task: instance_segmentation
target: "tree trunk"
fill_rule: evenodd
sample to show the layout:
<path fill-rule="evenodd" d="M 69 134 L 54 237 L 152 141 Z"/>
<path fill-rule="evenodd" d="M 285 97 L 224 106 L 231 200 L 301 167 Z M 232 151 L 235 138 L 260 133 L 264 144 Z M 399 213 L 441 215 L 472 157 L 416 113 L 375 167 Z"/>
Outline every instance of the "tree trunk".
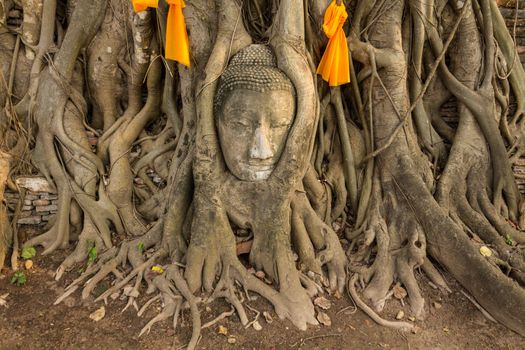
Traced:
<path fill-rule="evenodd" d="M 192 0 L 184 8 L 192 62 L 190 68 L 162 59 L 168 5 L 160 0 L 159 9 L 134 13 L 128 0 L 45 2 L 40 13 L 38 1 L 24 1 L 25 39 L 17 44 L 35 55 L 30 71 L 14 74 L 14 86 L 25 86 L 23 93 L 0 95 L 0 102 L 7 106 L 0 122 L 15 114 L 32 139 L 17 148 L 30 150 L 33 165 L 59 190 L 59 207 L 55 225 L 24 245 L 43 246 L 45 255 L 73 243 L 77 248 L 57 269 L 56 278 L 89 259 L 90 265 L 57 302 L 82 287 L 82 298 L 87 298 L 102 279 L 114 274 L 115 284 L 96 300 L 102 300 L 123 287 L 131 306 L 141 292 L 159 292 L 165 308 L 143 328 L 144 333 L 160 320 L 178 316 L 185 300 L 190 307 L 194 326 L 189 348 L 195 348 L 200 333 L 199 294 L 226 299 L 236 308 L 243 326 L 249 323 L 240 294 L 252 290 L 272 302 L 279 317 L 288 319 L 301 329 L 317 323 L 312 297 L 326 289 L 339 295 L 347 287 L 359 306 L 381 324 L 405 330 L 414 329 L 412 323 L 387 321 L 378 316 L 394 289 L 405 288 L 415 318 L 424 319 L 427 307 L 413 270 L 419 267 L 445 294 L 449 289 L 432 262 L 445 267 L 492 317 L 525 337 L 525 234 L 519 226 L 524 210 L 511 166 L 525 153 L 523 68 L 495 1 L 355 1 L 345 5 L 352 21 L 346 30 L 352 83 L 333 88 L 316 76 L 316 69 L 328 40 L 322 30 L 323 16 L 330 1 L 268 0 Z M 457 125 L 443 120 L 440 108 L 452 102 L 457 106 Z M 249 267 L 264 271 L 272 286 L 249 272 Z M 98 137 L 96 154 L 90 148 L 87 132 Z M 2 133 L 16 131 L 12 122 L 3 122 Z M 124 275 L 118 267 L 130 264 L 132 272 Z M 12 141 L 6 149 L 13 155 L 18 143 Z M 3 213 L 0 206 L 0 224 L 9 226 Z M 10 31 L 4 40 L 15 40 Z"/>

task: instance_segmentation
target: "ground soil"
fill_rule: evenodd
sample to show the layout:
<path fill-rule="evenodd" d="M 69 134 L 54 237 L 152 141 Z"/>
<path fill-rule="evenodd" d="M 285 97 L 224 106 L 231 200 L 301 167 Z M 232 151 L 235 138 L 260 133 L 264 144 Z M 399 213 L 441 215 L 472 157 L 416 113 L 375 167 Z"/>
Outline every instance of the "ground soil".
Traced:
<path fill-rule="evenodd" d="M 525 339 L 500 325 L 491 322 L 463 295 L 461 287 L 447 276 L 453 291 L 449 296 L 431 288 L 425 276 L 418 272 L 419 282 L 430 306 L 427 319 L 416 323 L 420 328 L 416 334 L 408 334 L 380 327 L 360 311 L 353 311 L 351 299 L 346 295 L 340 300 L 328 296 L 333 305 L 327 312 L 332 322 L 331 326 L 310 326 L 306 332 L 299 331 L 290 322 L 278 320 L 270 305 L 261 298 L 249 304 L 260 311 L 269 311 L 275 320 L 269 325 L 261 315 L 260 322 L 264 330 L 244 329 L 235 315 L 203 331 L 198 349 L 406 349 L 525 349 Z M 126 302 L 121 300 L 110 301 L 106 308 L 106 317 L 97 323 L 88 317 L 104 303 L 81 302 L 78 292 L 57 307 L 52 304 L 70 281 L 78 275 L 78 271 L 72 271 L 61 281 L 55 282 L 51 275 L 68 252 L 66 250 L 48 257 L 36 256 L 33 269 L 26 271 L 27 283 L 21 287 L 9 284 L 12 272 L 5 270 L 0 273 L 0 296 L 9 292 L 6 307 L 0 306 L 0 350 L 29 349 L 169 349 L 175 339 L 182 349 L 192 334 L 188 311 L 183 311 L 183 325 L 175 331 L 170 327 L 171 319 L 157 324 L 149 334 L 138 337 L 140 330 L 160 309 L 160 303 L 154 304 L 142 317 L 138 317 L 133 307 L 121 313 Z M 382 316 L 393 320 L 399 310 L 404 310 L 407 319 L 410 314 L 409 305 L 403 306 L 399 300 L 389 300 Z M 225 301 L 218 301 L 202 312 L 203 324 L 213 319 L 222 312 L 230 309 Z M 229 344 L 226 336 L 218 333 L 219 325 L 224 326 L 236 340 L 235 344 Z M 109 282 L 102 284 L 96 292 L 100 293 L 109 286 Z M 140 296 L 139 305 L 143 305 L 149 296 Z M 248 311 L 252 319 L 255 313 Z"/>

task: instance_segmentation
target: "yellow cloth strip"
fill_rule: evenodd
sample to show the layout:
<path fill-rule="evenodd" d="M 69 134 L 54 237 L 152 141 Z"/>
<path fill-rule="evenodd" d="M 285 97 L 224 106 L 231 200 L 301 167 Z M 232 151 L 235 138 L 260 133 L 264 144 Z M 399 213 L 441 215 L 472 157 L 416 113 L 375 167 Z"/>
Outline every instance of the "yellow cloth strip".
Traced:
<path fill-rule="evenodd" d="M 343 28 L 342 28 L 348 17 L 344 3 L 337 5 L 335 0 L 333 0 L 325 12 L 323 29 L 329 41 L 323 56 L 317 70 L 317 74 L 320 74 L 324 80 L 328 82 L 330 86 L 339 86 L 350 82 L 348 46 Z"/>
<path fill-rule="evenodd" d="M 135 12 L 140 12 L 145 10 L 150 7 L 154 8 L 158 8 L 158 0 L 132 0 L 133 7 Z"/>
<path fill-rule="evenodd" d="M 188 67 L 190 66 L 189 43 L 186 27 L 185 20 L 182 9 L 186 6 L 183 0 L 166 0 L 170 7 L 167 20 L 166 39 L 166 58 L 172 60 L 179 62 Z"/>
<path fill-rule="evenodd" d="M 184 16 L 182 10 L 185 6 L 184 0 L 168 0 L 166 1 L 170 8 L 168 12 L 166 30 L 166 44 L 165 53 L 166 59 L 174 60 L 189 67 L 190 66 L 189 43 Z M 133 7 L 136 12 L 144 11 L 148 8 L 158 8 L 158 0 L 132 0 Z"/>

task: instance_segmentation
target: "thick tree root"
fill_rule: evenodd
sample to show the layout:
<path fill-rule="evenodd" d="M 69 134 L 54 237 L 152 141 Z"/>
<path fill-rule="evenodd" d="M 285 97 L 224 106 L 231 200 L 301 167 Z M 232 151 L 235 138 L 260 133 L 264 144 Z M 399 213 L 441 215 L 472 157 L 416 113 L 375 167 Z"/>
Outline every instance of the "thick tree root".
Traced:
<path fill-rule="evenodd" d="M 164 267 L 164 271 L 159 275 L 152 271 L 152 267 L 165 256 L 162 249 L 157 251 L 147 260 L 142 259 L 143 253 L 137 250 L 137 244 L 144 242 L 144 248 L 148 250 L 150 239 L 146 236 L 123 244 L 119 252 L 113 248 L 100 256 L 100 260 L 90 267 L 77 279 L 67 287 L 64 294 L 57 299 L 56 305 L 75 292 L 85 280 L 81 298 L 87 298 L 92 292 L 98 283 L 112 273 L 117 277 L 113 286 L 96 298 L 95 302 L 105 300 L 114 293 L 123 293 L 128 299 L 126 308 L 134 304 L 137 309 L 136 301 L 140 293 L 142 281 L 147 281 L 149 285 L 147 294 L 158 291 L 163 304 L 163 309 L 160 314 L 149 321 L 142 330 L 141 334 L 147 333 L 154 324 L 170 317 L 174 318 L 173 322 L 175 327 L 181 310 L 188 304 L 191 313 L 193 325 L 193 334 L 188 348 L 193 349 L 200 335 L 201 323 L 198 307 L 202 300 L 192 294 L 186 281 L 194 279 L 190 275 L 199 269 L 185 271 L 186 278 L 181 274 L 184 270 L 180 264 L 171 264 Z M 210 303 L 219 298 L 224 298 L 233 306 L 240 318 L 242 324 L 246 326 L 250 323 L 243 303 L 244 299 L 250 301 L 249 292 L 254 292 L 264 297 L 274 305 L 277 315 L 282 319 L 286 318 L 290 320 L 301 329 L 306 329 L 306 323 L 316 324 L 311 301 L 303 289 L 293 290 L 288 288 L 279 292 L 249 273 L 236 257 L 226 253 L 221 258 L 222 273 L 210 296 L 204 299 L 204 303 Z M 118 271 L 118 266 L 129 260 L 133 267 L 132 271 L 125 275 Z M 158 296 L 146 303 L 139 311 L 139 316 L 143 313 L 146 307 L 160 297 Z M 243 288 L 239 291 L 237 283 Z"/>

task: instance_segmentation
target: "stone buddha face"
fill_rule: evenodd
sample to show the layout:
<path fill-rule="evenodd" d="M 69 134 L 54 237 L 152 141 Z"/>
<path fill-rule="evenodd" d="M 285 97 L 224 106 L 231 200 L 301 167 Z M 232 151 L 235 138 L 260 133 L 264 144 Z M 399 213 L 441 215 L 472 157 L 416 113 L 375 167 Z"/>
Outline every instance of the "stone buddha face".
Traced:
<path fill-rule="evenodd" d="M 226 164 L 231 173 L 239 179 L 245 181 L 258 181 L 268 179 L 278 162 L 285 147 L 287 137 L 295 116 L 295 98 L 293 88 L 290 81 L 275 65 L 275 59 L 269 48 L 259 45 L 252 45 L 247 48 L 248 52 L 240 51 L 241 58 L 235 56 L 232 60 L 234 64 L 232 68 L 228 68 L 225 73 L 226 78 L 221 80 L 219 90 L 219 101 L 216 100 L 216 121 L 219 140 Z M 252 56 L 266 55 L 267 59 Z M 251 65 L 254 57 L 256 64 Z"/>
<path fill-rule="evenodd" d="M 218 135 L 226 163 L 229 169 L 237 178 L 247 181 L 265 180 L 269 177 L 276 165 L 282 153 L 295 114 L 294 97 L 290 92 L 279 90 L 262 92 L 236 89 L 230 92 L 225 98 L 218 121 Z"/>

